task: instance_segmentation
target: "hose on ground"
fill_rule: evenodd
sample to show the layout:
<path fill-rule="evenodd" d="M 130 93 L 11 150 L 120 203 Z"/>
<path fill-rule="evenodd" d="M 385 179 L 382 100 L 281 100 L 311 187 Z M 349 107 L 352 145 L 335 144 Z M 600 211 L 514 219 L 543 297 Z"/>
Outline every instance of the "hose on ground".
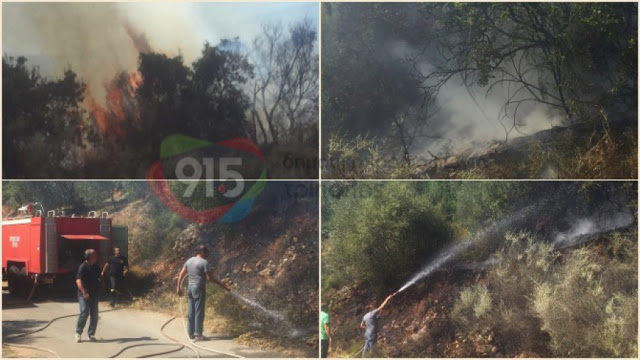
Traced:
<path fill-rule="evenodd" d="M 164 355 L 182 350 L 185 346 L 181 343 L 168 335 L 164 332 L 164 328 L 176 317 L 173 317 L 163 324 L 161 328 L 161 334 L 175 342 L 173 343 L 140 344 L 127 346 L 123 348 L 117 353 L 109 357 L 114 358 L 120 355 L 127 350 L 135 347 L 146 346 L 179 346 L 178 348 L 166 351 L 139 356 L 143 358 Z M 56 321 L 66 318 L 77 317 L 79 314 L 70 314 L 57 317 L 50 320 L 42 327 L 23 333 L 9 336 L 5 339 L 10 340 L 27 336 L 44 330 Z M 54 351 L 49 349 L 14 343 L 3 341 L 3 345 L 13 347 L 23 348 L 47 352 L 59 358 L 61 357 Z M 120 310 L 118 309 L 110 309 L 108 310 L 98 311 L 102 313 Z M 189 347 L 192 350 L 199 356 L 196 350 Z"/>
<path fill-rule="evenodd" d="M 195 348 L 224 355 L 231 357 L 239 358 L 243 358 L 245 357 L 232 353 L 228 353 L 221 351 L 205 347 L 195 344 L 192 339 L 189 338 L 189 336 L 186 322 L 185 321 L 185 316 L 183 308 L 183 300 L 184 296 L 179 296 L 179 305 L 178 305 L 180 312 L 184 329 L 186 334 L 189 341 Z M 187 278 L 187 275 L 181 279 L 180 287 L 183 288 L 184 282 Z"/>
<path fill-rule="evenodd" d="M 10 340 L 22 337 L 36 333 L 44 330 L 49 327 L 52 323 L 58 320 L 71 317 L 76 317 L 79 315 L 77 314 L 68 314 L 70 315 L 65 315 L 57 317 L 54 318 L 50 320 L 43 326 L 37 329 L 29 331 L 24 333 L 13 335 L 6 337 L 6 340 Z M 99 311 L 99 313 L 103 313 L 107 312 L 116 311 L 120 309 L 110 309 L 108 310 Z"/>
<path fill-rule="evenodd" d="M 50 326 L 54 322 L 61 319 L 78 316 L 78 314 L 70 314 L 53 318 L 43 326 L 37 329 L 29 331 L 24 333 L 13 335 L 6 337 L 6 340 L 11 340 L 27 336 L 44 330 Z M 59 358 L 61 357 L 54 351 L 49 349 L 42 348 L 26 345 L 7 342 L 3 340 L 3 345 L 13 347 L 25 348 L 29 349 L 33 349 L 50 353 L 54 355 Z M 101 313 L 106 312 L 114 311 L 119 309 L 112 309 L 108 310 L 100 311 Z"/>
<path fill-rule="evenodd" d="M 164 328 L 172 321 L 176 318 L 174 316 L 163 324 L 161 328 L 161 332 L 164 336 L 173 341 L 173 343 L 165 343 L 143 344 L 138 344 L 127 346 L 123 348 L 117 353 L 109 357 L 111 358 L 115 358 L 131 348 L 146 346 L 178 346 L 177 348 L 170 350 L 139 356 L 142 358 L 155 357 L 172 353 L 182 350 L 186 346 L 184 344 L 173 338 L 169 336 L 164 332 Z M 199 356 L 196 350 L 196 354 Z"/>
<path fill-rule="evenodd" d="M 32 288 L 26 300 L 28 302 L 29 302 L 34 294 L 36 288 L 38 283 L 37 278 L 34 278 L 34 283 Z"/>
<path fill-rule="evenodd" d="M 352 358 L 361 353 L 362 353 L 363 349 L 364 351 L 364 345 L 361 349 L 354 353 L 348 356 L 351 358 Z"/>

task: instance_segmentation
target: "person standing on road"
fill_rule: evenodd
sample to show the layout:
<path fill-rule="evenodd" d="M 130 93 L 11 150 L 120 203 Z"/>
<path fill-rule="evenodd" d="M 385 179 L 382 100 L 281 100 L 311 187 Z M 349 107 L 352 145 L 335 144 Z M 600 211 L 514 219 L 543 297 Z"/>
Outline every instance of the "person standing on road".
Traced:
<path fill-rule="evenodd" d="M 115 307 L 116 302 L 119 298 L 122 289 L 122 285 L 124 282 L 124 278 L 128 272 L 128 260 L 125 256 L 121 255 L 119 247 L 114 247 L 114 255 L 110 257 L 108 261 L 106 262 L 102 271 L 102 277 L 103 279 L 108 268 L 110 271 L 110 291 L 111 297 L 110 306 Z"/>
<path fill-rule="evenodd" d="M 329 350 L 332 346 L 332 336 L 330 327 L 331 323 L 329 314 L 327 312 L 327 308 L 324 302 L 321 306 L 320 321 L 320 329 L 321 351 L 321 358 L 327 358 Z"/>
<path fill-rule="evenodd" d="M 365 329 L 365 335 L 364 333 L 365 343 L 362 352 L 362 357 L 366 356 L 367 352 L 373 352 L 373 348 L 377 340 L 378 324 L 378 317 L 381 313 L 381 311 L 387 303 L 395 294 L 394 294 L 387 297 L 383 303 L 377 308 L 370 304 L 367 308 L 368 312 L 364 316 L 360 325 L 360 329 Z"/>
<path fill-rule="evenodd" d="M 79 267 L 77 275 L 76 283 L 78 290 L 78 297 L 80 312 L 77 323 L 75 341 L 81 343 L 81 336 L 87 320 L 90 316 L 90 322 L 88 330 L 88 336 L 90 341 L 95 341 L 95 335 L 98 323 L 98 308 L 101 273 L 100 268 L 97 264 L 97 254 L 95 250 L 91 249 L 87 249 L 84 254 L 85 260 Z"/>
<path fill-rule="evenodd" d="M 206 280 L 216 283 L 224 289 L 230 291 L 229 287 L 214 277 L 211 272 L 212 270 L 206 258 L 209 254 L 208 248 L 204 245 L 199 245 L 196 256 L 187 260 L 178 276 L 177 283 L 177 291 L 178 295 L 182 296 L 181 283 L 184 276 L 188 273 L 188 335 L 190 339 L 203 340 L 203 324 L 205 312 L 205 300 Z"/>

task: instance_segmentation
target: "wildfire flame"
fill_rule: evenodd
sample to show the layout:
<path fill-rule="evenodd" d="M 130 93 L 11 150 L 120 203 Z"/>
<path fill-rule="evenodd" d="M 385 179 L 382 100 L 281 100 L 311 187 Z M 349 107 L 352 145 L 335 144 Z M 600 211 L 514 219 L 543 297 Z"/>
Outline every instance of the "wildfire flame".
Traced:
<path fill-rule="evenodd" d="M 142 78 L 139 72 L 134 72 L 129 74 L 123 73 L 118 74 L 104 87 L 107 91 L 105 101 L 103 106 L 92 94 L 87 93 L 85 97 L 85 106 L 93 118 L 101 132 L 106 135 L 118 138 L 122 138 L 126 135 L 125 126 L 125 120 L 135 120 L 137 113 L 135 101 L 135 95 L 137 90 L 142 83 Z"/>
<path fill-rule="evenodd" d="M 129 92 L 132 97 L 134 96 L 135 92 L 139 87 L 142 83 L 142 77 L 139 72 L 134 72 L 129 75 L 129 81 L 130 87 Z"/>
<path fill-rule="evenodd" d="M 103 103 L 87 90 L 84 103 L 86 108 L 96 123 L 100 131 L 105 135 L 121 139 L 125 137 L 127 121 L 131 122 L 139 119 L 139 111 L 136 101 L 136 92 L 144 80 L 139 72 L 136 71 L 132 72 L 122 72 L 116 73 L 110 82 L 104 84 L 106 91 L 106 95 Z M 139 32 L 134 25 L 128 22 L 124 22 L 123 25 L 132 42 L 138 53 L 147 53 L 151 51 L 151 47 L 144 33 Z"/>

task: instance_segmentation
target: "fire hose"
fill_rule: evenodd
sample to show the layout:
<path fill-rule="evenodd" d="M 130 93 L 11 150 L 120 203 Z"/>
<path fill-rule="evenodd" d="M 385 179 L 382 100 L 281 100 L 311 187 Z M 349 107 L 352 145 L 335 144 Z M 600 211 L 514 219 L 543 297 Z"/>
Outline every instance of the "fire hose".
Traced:
<path fill-rule="evenodd" d="M 115 358 L 131 348 L 145 346 L 177 346 L 177 348 L 165 351 L 139 356 L 142 358 L 155 357 L 172 353 L 182 350 L 186 346 L 174 338 L 166 334 L 164 330 L 169 323 L 175 319 L 174 316 L 162 325 L 161 332 L 164 336 L 173 341 L 173 343 L 136 344 L 124 347 L 117 353 L 109 357 L 111 358 Z M 51 319 L 42 327 L 24 333 L 8 336 L 5 340 L 10 340 L 19 338 L 43 331 L 56 321 L 67 318 L 79 316 L 77 314 L 68 314 Z M 27 345 L 12 343 L 3 341 L 3 345 L 11 347 L 23 348 L 46 352 L 51 354 L 58 358 L 62 357 L 59 354 L 52 350 L 44 348 Z M 118 309 L 110 309 L 108 310 L 98 311 L 102 313 L 120 310 Z M 197 351 L 189 346 L 188 347 L 195 352 L 198 358 L 200 357 Z"/>
<path fill-rule="evenodd" d="M 354 353 L 349 355 L 349 356 L 347 357 L 352 358 L 359 354 L 364 350 L 364 345 L 361 349 Z"/>
<path fill-rule="evenodd" d="M 213 349 L 197 345 L 189 336 L 186 322 L 185 321 L 185 316 L 183 308 L 183 300 L 184 296 L 179 296 L 179 307 L 183 325 L 185 332 L 190 343 L 195 347 L 199 349 L 220 354 L 225 355 L 232 357 L 239 358 L 244 358 L 244 357 L 236 354 L 228 353 Z M 181 280 L 180 287 L 182 288 L 187 277 L 186 276 Z"/>
<path fill-rule="evenodd" d="M 178 346 L 178 348 L 146 355 L 140 356 L 142 358 L 155 357 L 168 354 L 182 350 L 185 346 L 184 344 L 172 337 L 168 335 L 164 332 L 164 328 L 172 321 L 175 319 L 175 316 L 168 320 L 162 325 L 161 330 L 162 335 L 174 342 L 172 343 L 165 343 L 143 344 L 137 344 L 128 346 L 123 348 L 117 353 L 109 357 L 114 358 L 122 354 L 127 350 L 135 347 L 148 346 Z M 190 347 L 189 348 L 195 352 L 199 359 L 199 353 Z"/>
<path fill-rule="evenodd" d="M 230 357 L 243 358 L 242 356 L 213 349 L 197 345 L 189 338 L 191 345 L 185 344 L 174 338 L 166 334 L 164 330 L 167 325 L 176 318 L 174 316 L 163 324 L 161 328 L 161 334 L 173 342 L 173 343 L 136 344 L 125 347 L 109 358 L 114 358 L 120 355 L 126 351 L 132 348 L 144 346 L 177 346 L 177 348 L 165 351 L 139 356 L 140 358 L 155 357 L 172 353 L 179 351 L 187 347 L 195 352 L 196 356 L 200 359 L 200 355 L 195 348 L 228 356 Z M 79 316 L 74 313 L 53 318 L 41 327 L 24 333 L 8 336 L 5 340 L 10 340 L 19 338 L 43 331 L 56 321 L 67 318 Z M 3 341 L 3 345 L 11 347 L 23 348 L 46 352 L 60 358 L 59 354 L 52 350 L 33 346 L 13 343 Z M 188 333 L 183 308 L 183 297 L 180 297 L 179 305 L 183 326 L 188 339 Z M 99 310 L 100 313 L 115 311 L 120 309 Z M 33 295 L 37 282 L 35 282 L 31 292 L 29 298 Z M 181 285 L 184 284 L 185 277 L 182 281 Z"/>
<path fill-rule="evenodd" d="M 79 314 L 70 314 L 57 317 L 50 320 L 43 326 L 37 329 L 29 331 L 24 333 L 8 336 L 5 340 L 10 340 L 19 338 L 27 336 L 44 330 L 50 326 L 54 322 L 61 319 L 72 317 L 77 317 Z M 47 352 L 52 354 L 59 358 L 60 357 L 55 351 L 48 349 L 32 346 L 20 344 L 10 343 L 3 340 L 3 345 L 13 347 L 32 349 Z M 100 313 L 114 311 L 119 309 L 111 309 L 109 310 L 100 311 Z"/>

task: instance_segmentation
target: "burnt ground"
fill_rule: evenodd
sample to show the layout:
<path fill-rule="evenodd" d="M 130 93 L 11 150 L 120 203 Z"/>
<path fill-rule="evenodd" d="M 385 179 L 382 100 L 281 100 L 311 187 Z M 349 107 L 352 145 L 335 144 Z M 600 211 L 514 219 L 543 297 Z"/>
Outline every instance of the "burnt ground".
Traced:
<path fill-rule="evenodd" d="M 174 243 L 171 251 L 153 262 L 147 262 L 151 271 L 142 282 L 152 283 L 142 302 L 145 306 L 158 307 L 168 306 L 164 301 L 175 292 L 175 279 L 186 259 L 194 255 L 198 245 L 207 244 L 211 252 L 209 259 L 217 278 L 230 285 L 233 291 L 283 316 L 285 321 L 276 321 L 265 317 L 258 311 L 221 292 L 217 286 L 211 284 L 206 287 L 214 300 L 207 303 L 213 307 L 208 314 L 215 314 L 205 323 L 239 337 L 248 344 L 275 350 L 290 356 L 317 356 L 318 342 L 317 328 L 318 300 L 318 234 L 317 199 L 290 197 L 282 194 L 280 186 L 274 185 L 270 192 L 266 190 L 261 203 L 257 202 L 252 213 L 240 222 L 230 224 L 190 225 L 179 234 Z"/>
<path fill-rule="evenodd" d="M 637 164 L 617 164 L 621 169 L 612 169 L 614 165 L 602 158 L 615 157 L 616 153 L 628 156 L 628 148 L 632 150 L 637 146 L 637 126 L 611 125 L 605 133 L 602 125 L 581 124 L 570 127 L 556 127 L 530 135 L 511 138 L 507 141 L 495 141 L 476 147 L 472 147 L 454 154 L 437 155 L 425 154 L 414 161 L 417 165 L 416 176 L 430 178 L 502 178 L 511 179 L 534 178 L 544 178 L 548 179 L 574 177 L 570 172 L 575 170 L 564 169 L 569 165 L 577 167 L 581 165 L 571 163 L 571 152 L 582 146 L 590 145 L 591 153 L 584 152 L 591 157 L 592 164 L 586 164 L 589 168 L 582 171 L 590 171 L 590 178 L 637 178 Z M 549 154 L 566 156 L 562 164 L 548 160 L 532 166 L 539 158 Z M 622 174 L 615 177 L 606 176 L 618 172 Z M 622 144 L 634 140 L 636 144 Z M 633 140 L 628 138 L 632 133 Z"/>
<path fill-rule="evenodd" d="M 379 317 L 379 331 L 374 357 L 418 357 L 422 358 L 437 357 L 463 357 L 467 358 L 488 357 L 549 357 L 554 356 L 549 348 L 549 335 L 542 330 L 533 339 L 526 339 L 537 344 L 535 352 L 522 349 L 508 329 L 492 328 L 484 328 L 468 333 L 457 331 L 451 316 L 454 304 L 462 289 L 478 284 L 488 285 L 490 279 L 488 271 L 492 266 L 471 266 L 467 264 L 452 264 L 438 271 L 392 298 Z M 334 340 L 333 356 L 348 357 L 358 357 L 363 345 L 363 334 L 358 327 L 368 304 L 379 306 L 389 294 L 393 293 L 397 288 L 389 289 L 379 295 L 373 295 L 376 291 L 359 284 L 354 284 L 335 291 L 327 291 L 323 297 L 329 306 Z M 610 233 L 605 232 L 586 236 L 583 243 L 589 251 L 604 259 L 613 256 L 609 252 Z M 572 248 L 560 249 L 561 255 L 570 252 Z M 398 281 L 399 288 L 404 281 Z M 558 261 L 562 261 L 562 255 Z"/>
<path fill-rule="evenodd" d="M 388 357 L 472 357 L 503 356 L 490 329 L 469 338 L 465 338 L 455 332 L 449 313 L 461 289 L 472 284 L 484 281 L 484 273 L 442 271 L 395 296 L 383 311 L 379 321 L 379 332 L 376 355 Z M 360 286 L 343 287 L 330 298 L 329 305 L 335 344 L 338 351 L 353 356 L 363 345 L 362 335 L 358 329 L 361 318 L 366 312 L 366 304 L 373 304 L 377 306 L 383 301 L 386 294 L 378 297 L 362 295 L 369 292 Z"/>

